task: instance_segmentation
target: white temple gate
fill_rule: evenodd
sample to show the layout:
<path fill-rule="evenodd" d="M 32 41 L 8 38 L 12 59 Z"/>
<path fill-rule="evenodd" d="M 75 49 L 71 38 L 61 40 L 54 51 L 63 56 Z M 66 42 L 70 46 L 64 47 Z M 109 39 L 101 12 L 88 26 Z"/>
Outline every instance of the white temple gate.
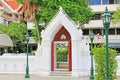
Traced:
<path fill-rule="evenodd" d="M 56 68 L 56 61 L 55 57 L 56 59 L 55 48 L 55 42 L 67 42 L 68 46 L 68 71 L 71 71 L 71 75 L 73 76 L 77 76 L 84 75 L 83 73 L 82 54 L 83 46 L 82 37 L 83 37 L 82 35 L 82 31 L 77 29 L 77 25 L 64 13 L 63 12 L 61 7 L 57 15 L 54 17 L 45 30 L 42 34 L 42 43 L 40 47 L 39 49 L 38 47 L 37 55 L 38 59 L 37 57 L 37 63 L 38 69 L 37 67 L 37 72 L 44 75 L 50 75 L 52 71 L 54 71 Z M 90 50 L 86 51 L 89 52 L 89 51 Z"/>

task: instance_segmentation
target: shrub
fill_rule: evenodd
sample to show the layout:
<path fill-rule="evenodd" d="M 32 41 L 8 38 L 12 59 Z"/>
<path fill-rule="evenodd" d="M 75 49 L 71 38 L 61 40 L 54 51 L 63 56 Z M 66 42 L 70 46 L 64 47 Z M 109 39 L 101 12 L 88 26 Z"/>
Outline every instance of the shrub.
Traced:
<path fill-rule="evenodd" d="M 57 50 L 57 51 L 58 56 L 60 54 L 68 54 L 68 49 L 66 48 L 61 48 Z"/>
<path fill-rule="evenodd" d="M 35 55 L 35 51 L 31 51 L 30 55 L 31 53 L 31 55 Z"/>
<path fill-rule="evenodd" d="M 98 46 L 97 47 L 95 46 L 92 50 L 94 55 L 95 65 L 95 80 L 105 80 L 106 78 L 106 52 L 105 45 L 102 45 Z M 117 52 L 116 50 L 112 49 L 109 48 L 109 74 L 110 80 L 118 79 L 117 78 L 117 74 L 116 76 L 117 70 L 117 62 L 116 58 Z"/>

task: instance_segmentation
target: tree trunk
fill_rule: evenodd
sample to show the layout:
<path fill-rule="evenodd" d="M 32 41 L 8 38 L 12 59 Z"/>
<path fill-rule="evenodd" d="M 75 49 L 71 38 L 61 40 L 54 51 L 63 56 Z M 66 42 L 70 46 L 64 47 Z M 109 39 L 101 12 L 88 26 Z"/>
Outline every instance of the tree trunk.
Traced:
<path fill-rule="evenodd" d="M 37 32 L 38 39 L 38 43 L 41 44 L 40 38 L 40 34 L 39 23 L 39 19 L 38 21 L 35 17 L 35 24 Z"/>

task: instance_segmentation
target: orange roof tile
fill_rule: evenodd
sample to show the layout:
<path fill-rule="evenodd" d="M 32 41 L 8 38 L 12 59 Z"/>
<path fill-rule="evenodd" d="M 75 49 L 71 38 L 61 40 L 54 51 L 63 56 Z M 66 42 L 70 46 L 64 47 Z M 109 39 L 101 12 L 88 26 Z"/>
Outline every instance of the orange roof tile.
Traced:
<path fill-rule="evenodd" d="M 15 10 L 16 9 L 21 5 L 17 3 L 16 0 L 5 0 L 6 3 L 10 6 L 11 6 L 11 8 Z"/>
<path fill-rule="evenodd" d="M 0 3 L 1 8 L 2 6 L 2 4 Z"/>

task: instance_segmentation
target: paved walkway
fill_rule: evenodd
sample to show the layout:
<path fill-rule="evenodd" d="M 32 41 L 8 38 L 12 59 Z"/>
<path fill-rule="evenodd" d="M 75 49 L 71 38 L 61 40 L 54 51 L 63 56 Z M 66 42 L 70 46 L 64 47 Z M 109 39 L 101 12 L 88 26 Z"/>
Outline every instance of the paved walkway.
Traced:
<path fill-rule="evenodd" d="M 67 76 L 61 76 L 63 77 L 55 76 L 46 77 L 34 75 L 30 75 L 30 78 L 24 78 L 25 75 L 19 74 L 0 74 L 0 80 L 89 80 L 89 77 L 83 77 L 75 78 Z M 119 79 L 117 80 L 120 80 L 120 76 Z"/>
<path fill-rule="evenodd" d="M 67 76 L 61 76 L 63 77 L 55 76 L 46 77 L 34 75 L 30 75 L 30 78 L 24 78 L 25 75 L 17 74 L 0 74 L 0 80 L 89 80 L 89 77 L 85 77 L 75 78 Z"/>

